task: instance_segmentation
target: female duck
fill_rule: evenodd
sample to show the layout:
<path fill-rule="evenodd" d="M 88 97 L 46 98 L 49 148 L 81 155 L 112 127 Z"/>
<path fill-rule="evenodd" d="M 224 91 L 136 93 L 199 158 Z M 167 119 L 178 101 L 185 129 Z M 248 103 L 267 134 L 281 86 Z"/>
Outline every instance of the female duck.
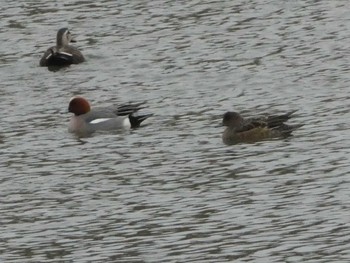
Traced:
<path fill-rule="evenodd" d="M 302 126 L 303 125 L 288 125 L 284 123 L 293 116 L 291 115 L 296 111 L 292 111 L 285 114 L 279 115 L 268 115 L 268 116 L 245 119 L 237 112 L 226 112 L 223 117 L 223 125 L 227 127 L 223 133 L 222 137 L 224 144 L 230 145 L 242 142 L 254 142 L 266 139 L 279 138 L 284 138 L 290 136 L 294 130 Z"/>
<path fill-rule="evenodd" d="M 85 61 L 85 59 L 81 52 L 75 47 L 70 45 L 70 42 L 75 42 L 71 35 L 70 31 L 66 28 L 61 28 L 57 33 L 56 46 L 51 47 L 45 52 L 40 61 L 40 66 L 67 66 L 71 64 L 78 64 Z"/>

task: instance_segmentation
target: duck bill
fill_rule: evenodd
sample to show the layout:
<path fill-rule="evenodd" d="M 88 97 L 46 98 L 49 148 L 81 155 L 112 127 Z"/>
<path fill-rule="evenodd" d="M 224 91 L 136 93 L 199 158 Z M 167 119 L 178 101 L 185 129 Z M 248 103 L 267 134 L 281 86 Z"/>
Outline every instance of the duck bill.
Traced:
<path fill-rule="evenodd" d="M 70 41 L 70 42 L 74 43 L 77 42 L 73 37 Z"/>

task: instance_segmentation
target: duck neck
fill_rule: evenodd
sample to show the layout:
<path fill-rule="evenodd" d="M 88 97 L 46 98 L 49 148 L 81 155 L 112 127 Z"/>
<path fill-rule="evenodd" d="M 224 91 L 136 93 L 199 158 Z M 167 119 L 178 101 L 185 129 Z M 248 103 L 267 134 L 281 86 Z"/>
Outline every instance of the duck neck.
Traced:
<path fill-rule="evenodd" d="M 63 38 L 57 38 L 56 44 L 57 46 L 57 48 L 61 48 L 68 45 L 69 44 L 67 40 Z"/>

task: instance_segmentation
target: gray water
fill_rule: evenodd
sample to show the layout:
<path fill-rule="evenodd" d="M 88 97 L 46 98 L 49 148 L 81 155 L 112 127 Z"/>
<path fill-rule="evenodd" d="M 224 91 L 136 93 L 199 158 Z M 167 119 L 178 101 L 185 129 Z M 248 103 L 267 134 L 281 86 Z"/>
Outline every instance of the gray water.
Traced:
<path fill-rule="evenodd" d="M 350 86 L 350 11 L 348 1 L 334 0 L 255 1 L 251 0 L 224 1 L 113 1 L 53 1 L 1 0 L 0 21 L 0 93 L 1 97 L 0 232 L 0 262 L 294 262 L 350 262 L 350 134 Z M 94 105 L 102 106 L 133 101 L 147 101 L 147 111 L 154 114 L 140 129 L 79 139 L 66 131 L 70 115 L 67 111 L 69 99 L 75 95 L 84 95 Z M 228 110 L 241 111 L 245 116 L 298 110 L 290 123 L 305 124 L 288 139 L 225 146 L 220 138 L 224 128 L 220 127 L 222 114 Z M 37 66 L 44 51 L 54 43 L 57 30 L 66 25 L 77 40 L 75 44 L 87 58 L 87 62 L 54 72 Z"/>

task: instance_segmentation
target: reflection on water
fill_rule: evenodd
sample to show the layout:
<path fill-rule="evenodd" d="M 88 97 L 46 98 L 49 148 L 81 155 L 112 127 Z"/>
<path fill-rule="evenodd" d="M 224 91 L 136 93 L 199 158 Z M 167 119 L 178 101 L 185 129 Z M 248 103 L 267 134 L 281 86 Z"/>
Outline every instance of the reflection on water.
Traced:
<path fill-rule="evenodd" d="M 106 1 L 97 3 L 86 1 L 55 2 L 51 1 L 19 1 L 17 5 L 2 3 L 0 36 L 4 40 L 0 48 L 1 108 L 2 112 L 0 184 L 1 209 L 0 218 L 0 262 L 184 262 L 349 262 L 349 181 L 348 118 L 349 80 L 347 53 L 349 49 L 349 15 L 344 1 L 259 1 L 178 2 Z M 142 128 L 130 132 L 100 135 L 79 140 L 67 132 L 69 98 L 78 94 L 86 96 L 94 105 L 146 100 L 153 115 Z M 228 110 L 240 111 L 246 116 L 268 112 L 275 113 L 298 110 L 291 122 L 304 124 L 291 138 L 228 146 L 221 142 L 221 117 Z M 52 42 L 52 36 L 63 25 L 73 29 L 87 62 L 52 72 L 38 66 L 40 56 Z"/>

